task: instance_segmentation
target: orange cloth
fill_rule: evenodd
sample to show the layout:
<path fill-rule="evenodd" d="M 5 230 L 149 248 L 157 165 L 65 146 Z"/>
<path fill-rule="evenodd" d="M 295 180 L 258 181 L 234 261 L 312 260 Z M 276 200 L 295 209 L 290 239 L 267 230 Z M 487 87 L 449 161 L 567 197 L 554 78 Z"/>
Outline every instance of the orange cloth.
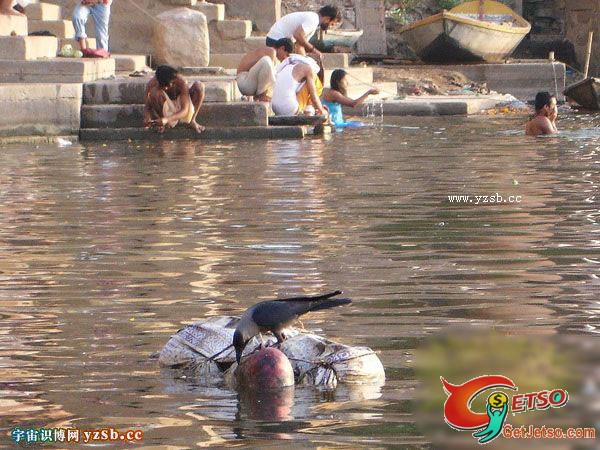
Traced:
<path fill-rule="evenodd" d="M 302 114 L 306 108 L 311 102 L 309 90 L 306 82 L 303 87 L 297 93 L 297 100 L 299 105 L 298 108 L 298 113 Z M 323 86 L 319 78 L 317 76 L 315 79 L 315 84 L 317 95 L 320 97 L 323 91 Z"/>

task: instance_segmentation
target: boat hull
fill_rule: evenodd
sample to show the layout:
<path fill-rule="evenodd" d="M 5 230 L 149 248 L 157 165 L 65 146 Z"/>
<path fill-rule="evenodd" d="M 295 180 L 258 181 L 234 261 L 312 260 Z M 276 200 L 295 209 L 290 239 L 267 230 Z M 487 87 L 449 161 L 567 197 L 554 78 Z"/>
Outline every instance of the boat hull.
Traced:
<path fill-rule="evenodd" d="M 478 24 L 466 23 L 457 20 L 442 13 L 438 19 L 408 29 L 401 34 L 406 41 L 420 58 L 425 61 L 446 63 L 475 61 L 500 62 L 510 55 L 519 44 L 530 29 L 524 28 L 521 33 L 509 32 L 482 26 Z"/>
<path fill-rule="evenodd" d="M 564 95 L 570 99 L 576 102 L 581 106 L 587 109 L 596 110 L 600 110 L 600 78 L 596 78 L 590 77 L 567 87 L 564 92 Z"/>

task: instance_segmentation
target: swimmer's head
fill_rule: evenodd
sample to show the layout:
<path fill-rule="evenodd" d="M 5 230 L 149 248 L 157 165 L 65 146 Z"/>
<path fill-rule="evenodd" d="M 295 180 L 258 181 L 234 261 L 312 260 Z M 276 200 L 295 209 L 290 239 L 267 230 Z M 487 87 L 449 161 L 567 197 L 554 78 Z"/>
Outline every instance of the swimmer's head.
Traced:
<path fill-rule="evenodd" d="M 535 99 L 535 107 L 536 113 L 542 112 L 545 108 L 551 110 L 555 109 L 557 104 L 556 97 L 548 92 L 544 91 L 545 92 L 537 92 Z"/>

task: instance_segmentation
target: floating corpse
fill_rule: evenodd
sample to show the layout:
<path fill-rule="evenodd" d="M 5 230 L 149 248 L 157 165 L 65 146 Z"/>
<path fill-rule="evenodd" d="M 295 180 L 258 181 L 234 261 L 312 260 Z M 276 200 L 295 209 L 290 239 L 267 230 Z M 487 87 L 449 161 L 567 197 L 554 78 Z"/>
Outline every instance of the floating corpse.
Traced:
<path fill-rule="evenodd" d="M 277 328 L 277 333 L 286 337 L 279 344 L 279 350 L 284 353 L 292 365 L 296 384 L 310 384 L 326 387 L 335 387 L 338 382 L 347 383 L 383 383 L 385 379 L 384 367 L 374 351 L 366 347 L 353 347 L 337 343 L 314 334 L 304 332 L 289 326 L 285 329 Z M 169 340 L 160 353 L 159 362 L 162 367 L 181 369 L 199 380 L 210 382 L 217 382 L 223 379 L 232 383 L 233 373 L 236 367 L 236 350 L 232 345 L 236 329 L 248 329 L 248 317 L 242 323 L 238 317 L 221 316 L 211 318 L 191 324 L 180 330 Z M 331 297 L 340 293 L 336 292 L 325 296 L 313 297 L 309 300 L 287 299 L 271 301 L 278 304 L 282 303 L 304 301 L 307 308 L 309 302 L 318 303 L 330 302 L 330 306 L 321 306 L 318 310 L 350 302 L 341 298 L 333 305 Z M 248 355 L 258 349 L 262 342 L 258 333 L 249 339 L 242 349 L 244 355 Z M 262 336 L 266 346 L 277 344 L 276 336 Z"/>

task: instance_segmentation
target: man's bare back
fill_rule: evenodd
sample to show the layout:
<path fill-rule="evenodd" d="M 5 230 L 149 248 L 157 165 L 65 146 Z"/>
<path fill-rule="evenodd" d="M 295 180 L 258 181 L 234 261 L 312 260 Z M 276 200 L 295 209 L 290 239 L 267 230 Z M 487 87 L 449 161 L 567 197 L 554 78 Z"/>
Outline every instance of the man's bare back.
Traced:
<path fill-rule="evenodd" d="M 237 74 L 249 71 L 261 58 L 265 56 L 269 56 L 273 61 L 275 63 L 276 52 L 273 48 L 264 46 L 248 53 L 242 58 L 238 66 L 237 70 Z"/>
<path fill-rule="evenodd" d="M 549 118 L 545 116 L 538 115 L 533 118 L 527 122 L 526 127 L 526 135 L 530 136 L 534 136 L 554 134 L 557 132 L 555 124 L 554 126 Z"/>

